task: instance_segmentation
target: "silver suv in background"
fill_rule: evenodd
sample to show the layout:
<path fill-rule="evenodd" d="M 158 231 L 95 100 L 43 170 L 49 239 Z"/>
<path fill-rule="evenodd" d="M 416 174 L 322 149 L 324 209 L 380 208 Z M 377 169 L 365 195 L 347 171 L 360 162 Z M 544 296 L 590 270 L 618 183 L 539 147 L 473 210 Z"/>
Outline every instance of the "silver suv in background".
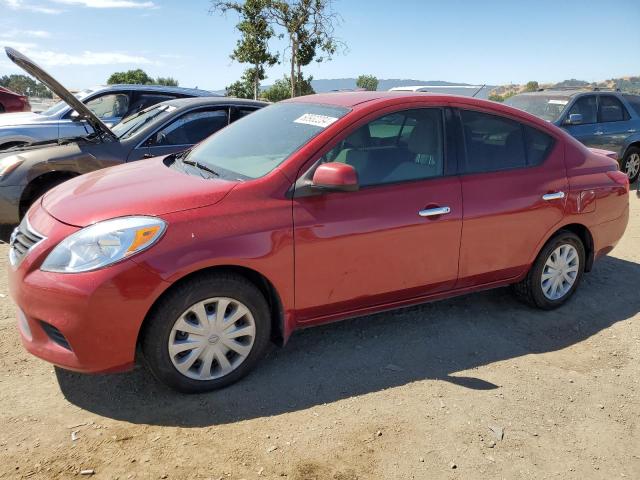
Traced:
<path fill-rule="evenodd" d="M 13 147 L 42 142 L 47 142 L 84 136 L 93 132 L 91 125 L 69 106 L 70 101 L 64 99 L 43 112 L 38 113 L 32 112 L 6 113 L 0 116 L 0 151 Z M 81 91 L 75 95 L 87 108 L 107 126 L 113 126 L 128 116 L 160 102 L 182 98 L 220 96 L 212 92 L 204 90 L 154 85 L 128 85 L 110 85 Z M 14 61 L 19 52 L 7 47 L 6 54 Z"/>
<path fill-rule="evenodd" d="M 557 125 L 564 129 L 581 142 L 589 147 L 613 151 L 617 153 L 621 170 L 628 174 L 631 183 L 638 178 L 640 171 L 640 96 L 614 90 L 598 89 L 587 90 L 583 89 L 552 89 L 515 95 L 506 100 L 506 104 L 521 109 Z"/>

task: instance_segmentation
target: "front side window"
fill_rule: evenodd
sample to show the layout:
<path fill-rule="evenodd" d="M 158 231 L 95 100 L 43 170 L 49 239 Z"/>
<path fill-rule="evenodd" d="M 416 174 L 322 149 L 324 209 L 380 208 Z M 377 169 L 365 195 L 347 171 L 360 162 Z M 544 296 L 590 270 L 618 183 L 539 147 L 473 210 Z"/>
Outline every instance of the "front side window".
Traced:
<path fill-rule="evenodd" d="M 87 102 L 86 105 L 90 111 L 100 119 L 119 118 L 123 118 L 127 114 L 129 106 L 129 95 L 120 93 L 118 94 L 108 94 L 93 99 Z"/>
<path fill-rule="evenodd" d="M 465 173 L 476 173 L 496 171 L 515 168 L 526 167 L 526 161 L 525 144 L 523 130 L 520 123 L 503 117 L 472 111 L 464 110 L 460 112 L 463 129 L 464 142 L 466 155 L 465 162 L 463 169 Z"/>
<path fill-rule="evenodd" d="M 144 131 L 146 126 L 153 122 L 161 121 L 165 118 L 170 116 L 172 111 L 176 110 L 176 106 L 166 105 L 156 105 L 138 113 L 127 117 L 112 128 L 113 133 L 120 139 L 122 140 L 133 137 Z"/>
<path fill-rule="evenodd" d="M 359 185 L 363 187 L 430 178 L 442 176 L 444 168 L 443 116 L 442 109 L 426 108 L 405 111 L 391 114 L 378 118 L 359 128 L 341 141 L 321 159 L 321 163 L 332 162 L 340 162 L 353 166 L 358 174 Z"/>
<path fill-rule="evenodd" d="M 349 110 L 345 108 L 301 102 L 283 102 L 263 108 L 230 125 L 204 141 L 187 154 L 184 159 L 196 162 L 224 175 L 252 179 L 262 177 L 277 167 L 299 149 L 332 124 L 347 114 Z"/>
<path fill-rule="evenodd" d="M 597 122 L 597 99 L 595 95 L 586 95 L 577 99 L 568 112 L 567 119 L 573 114 L 578 114 L 582 115 L 582 124 L 591 124 Z"/>
<path fill-rule="evenodd" d="M 623 121 L 629 118 L 627 111 L 622 104 L 619 99 L 611 95 L 601 95 L 599 105 L 600 122 L 610 122 Z"/>
<path fill-rule="evenodd" d="M 197 143 L 228 125 L 228 109 L 220 109 L 211 111 L 203 111 L 191 112 L 183 115 L 162 129 L 153 136 L 150 142 L 150 146 L 163 146 L 192 145 Z"/>

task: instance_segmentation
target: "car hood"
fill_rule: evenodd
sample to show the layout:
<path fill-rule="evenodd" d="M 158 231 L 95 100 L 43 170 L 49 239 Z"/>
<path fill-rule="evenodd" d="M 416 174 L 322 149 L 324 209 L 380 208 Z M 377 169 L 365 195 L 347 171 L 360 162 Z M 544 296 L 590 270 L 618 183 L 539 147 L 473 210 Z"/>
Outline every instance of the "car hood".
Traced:
<path fill-rule="evenodd" d="M 0 127 L 12 126 L 27 125 L 41 123 L 48 120 L 47 118 L 42 115 L 36 113 L 30 112 L 17 112 L 13 113 L 3 113 L 0 117 Z"/>
<path fill-rule="evenodd" d="M 92 126 L 95 132 L 104 134 L 114 139 L 116 138 L 112 131 L 77 98 L 50 75 L 29 58 L 11 47 L 5 47 L 6 54 L 15 64 L 31 75 L 35 77 L 57 95 L 78 113 L 79 117 L 86 119 L 88 123 Z"/>
<path fill-rule="evenodd" d="M 215 179 L 208 179 L 183 173 L 167 166 L 162 158 L 154 158 L 92 172 L 75 178 L 64 183 L 45 194 L 42 200 L 42 206 L 51 216 L 64 223 L 75 226 L 82 227 L 107 219 L 130 215 L 143 215 L 156 216 L 215 204 L 224 198 L 238 182 Z"/>

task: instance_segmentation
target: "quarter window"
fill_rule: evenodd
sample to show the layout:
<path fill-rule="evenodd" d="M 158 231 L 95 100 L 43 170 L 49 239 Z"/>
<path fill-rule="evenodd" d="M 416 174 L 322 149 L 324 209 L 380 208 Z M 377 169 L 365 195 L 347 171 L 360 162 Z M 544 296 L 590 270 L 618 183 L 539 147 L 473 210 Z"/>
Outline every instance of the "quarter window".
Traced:
<path fill-rule="evenodd" d="M 443 117 L 441 109 L 430 108 L 405 111 L 381 117 L 361 127 L 345 138 L 322 158 L 321 162 L 339 162 L 348 164 L 354 167 L 358 174 L 359 183 L 362 187 L 438 177 L 443 175 L 444 163 L 443 130 Z"/>
<path fill-rule="evenodd" d="M 464 169 L 464 173 L 475 173 L 496 171 L 522 167 L 526 166 L 525 142 L 521 124 L 509 119 L 493 115 L 472 111 L 462 110 L 461 117 L 464 133 L 464 139 L 466 155 Z"/>
<path fill-rule="evenodd" d="M 629 117 L 628 113 L 620 101 L 615 97 L 611 95 L 603 95 L 600 97 L 599 108 L 600 122 L 614 122 L 627 120 Z"/>
<path fill-rule="evenodd" d="M 587 95 L 577 99 L 570 109 L 567 115 L 567 119 L 571 114 L 582 114 L 582 124 L 591 124 L 597 122 L 597 99 L 595 95 Z"/>
<path fill-rule="evenodd" d="M 228 114 L 227 109 L 222 109 L 211 111 L 202 111 L 187 113 L 159 131 L 152 138 L 150 146 L 163 146 L 190 145 L 198 143 L 207 137 L 224 127 L 228 124 Z"/>

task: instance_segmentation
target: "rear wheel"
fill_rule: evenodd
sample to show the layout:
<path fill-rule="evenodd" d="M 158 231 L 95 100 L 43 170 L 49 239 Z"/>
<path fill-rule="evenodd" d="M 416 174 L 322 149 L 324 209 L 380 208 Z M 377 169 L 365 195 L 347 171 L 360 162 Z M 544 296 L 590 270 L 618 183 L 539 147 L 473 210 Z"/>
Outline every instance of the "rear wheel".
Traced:
<path fill-rule="evenodd" d="M 630 183 L 632 183 L 637 180 L 640 173 L 640 148 L 636 147 L 630 147 L 627 151 L 621 163 L 621 167 L 622 171 L 628 175 Z"/>
<path fill-rule="evenodd" d="M 548 310 L 556 308 L 562 305 L 573 295 L 579 284 L 584 271 L 585 259 L 585 251 L 584 246 L 580 238 L 571 232 L 563 231 L 552 238 L 542 249 L 524 280 L 514 285 L 514 290 L 518 298 L 526 303 L 539 308 Z"/>
<path fill-rule="evenodd" d="M 262 357 L 270 337 L 270 316 L 267 302 L 258 288 L 243 277 L 230 274 L 216 274 L 195 277 L 172 291 L 161 300 L 148 319 L 141 342 L 145 363 L 156 378 L 170 387 L 185 393 L 199 393 L 221 388 L 237 381 L 249 372 Z"/>

